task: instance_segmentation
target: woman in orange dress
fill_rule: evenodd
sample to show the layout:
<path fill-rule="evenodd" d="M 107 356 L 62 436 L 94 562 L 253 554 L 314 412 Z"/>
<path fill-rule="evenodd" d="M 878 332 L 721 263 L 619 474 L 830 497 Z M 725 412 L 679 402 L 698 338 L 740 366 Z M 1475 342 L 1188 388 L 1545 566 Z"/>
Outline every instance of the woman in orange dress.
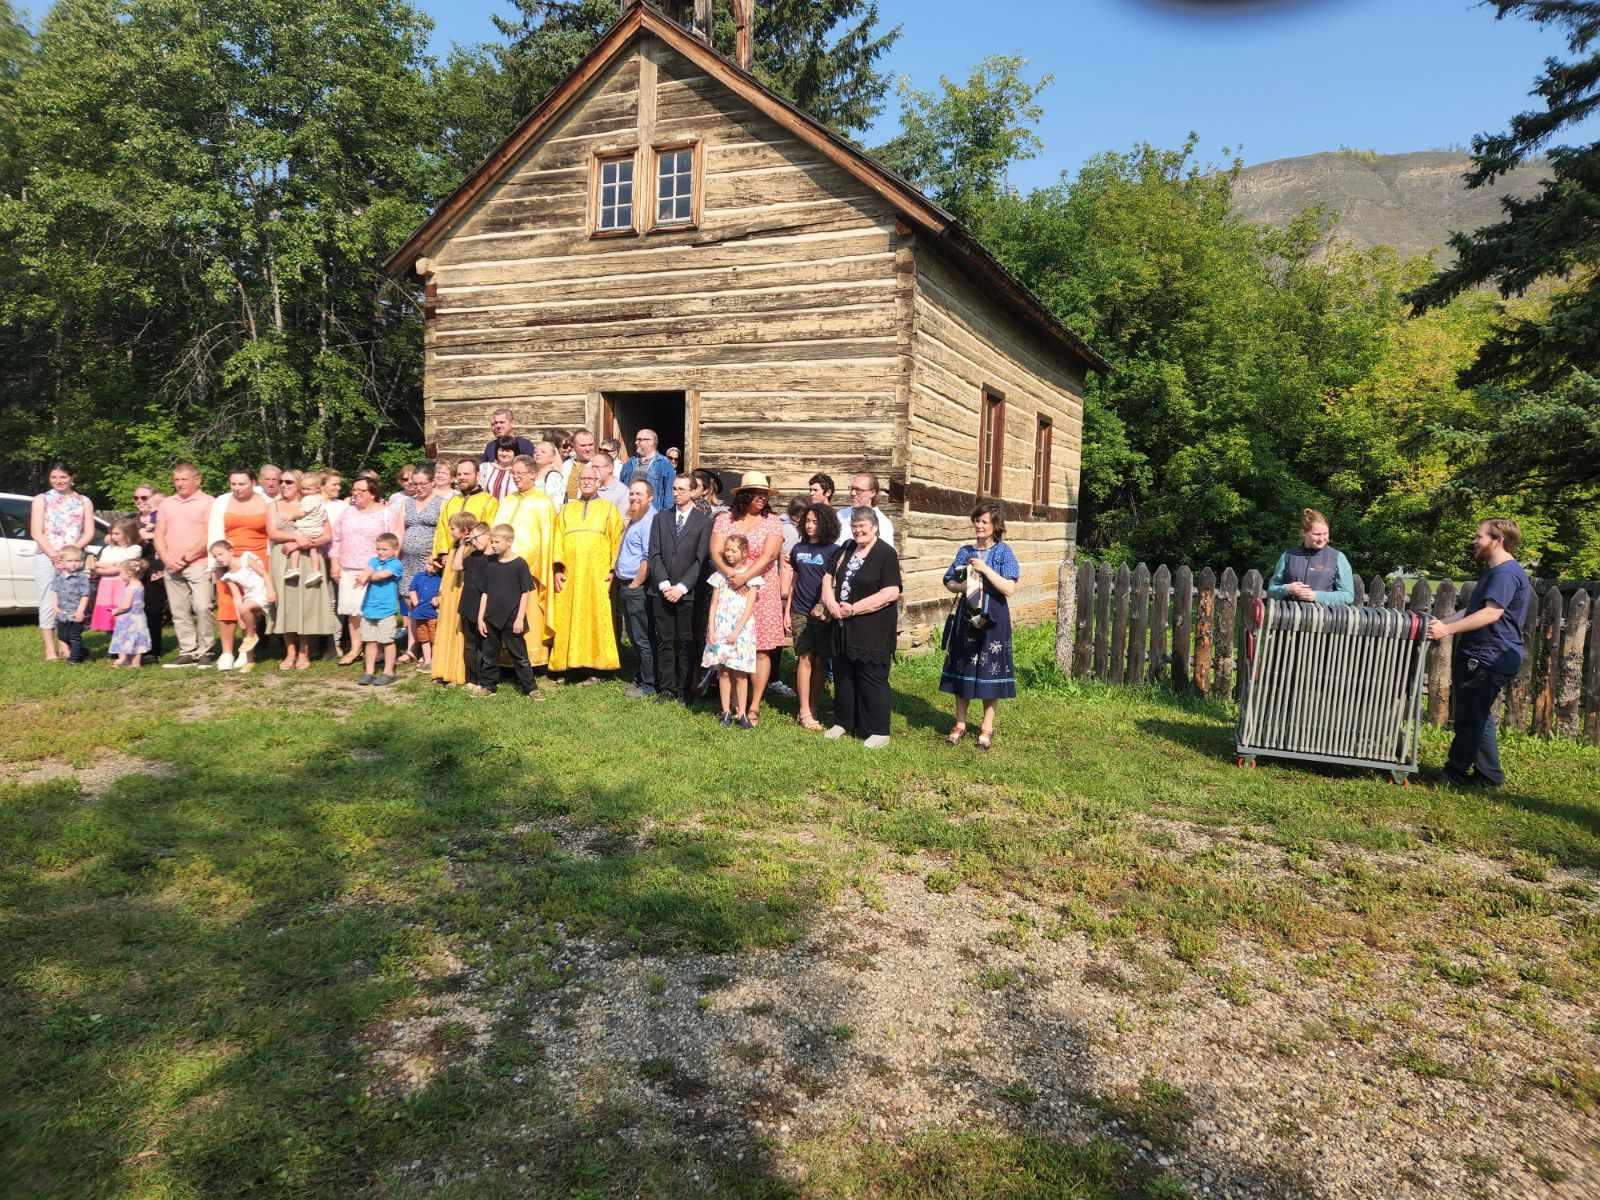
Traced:
<path fill-rule="evenodd" d="M 228 476 L 229 492 L 216 500 L 211 509 L 207 546 L 219 540 L 227 540 L 237 553 L 251 552 L 257 556 L 264 576 L 270 561 L 268 531 L 268 503 L 254 491 L 255 475 L 246 468 L 237 468 Z M 231 588 L 219 587 L 217 591 L 217 619 L 222 652 L 216 666 L 219 671 L 245 667 L 253 661 L 250 651 L 234 654 L 238 623 Z"/>

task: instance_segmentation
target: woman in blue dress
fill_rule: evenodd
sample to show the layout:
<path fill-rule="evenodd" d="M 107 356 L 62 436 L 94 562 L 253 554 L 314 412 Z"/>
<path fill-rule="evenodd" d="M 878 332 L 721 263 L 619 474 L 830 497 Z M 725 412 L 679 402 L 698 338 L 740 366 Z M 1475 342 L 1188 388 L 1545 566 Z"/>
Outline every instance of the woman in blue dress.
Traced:
<path fill-rule="evenodd" d="M 966 733 L 969 701 L 981 700 L 984 714 L 977 739 L 979 751 L 987 751 L 993 743 L 996 701 L 1016 696 L 1009 598 L 1016 590 L 1021 568 L 1014 553 L 1004 542 L 1005 526 L 1004 509 L 997 501 L 981 502 L 970 514 L 976 541 L 959 549 L 943 580 L 948 590 L 961 595 L 948 626 L 947 653 L 939 688 L 955 696 L 956 723 L 947 741 L 958 746 Z"/>

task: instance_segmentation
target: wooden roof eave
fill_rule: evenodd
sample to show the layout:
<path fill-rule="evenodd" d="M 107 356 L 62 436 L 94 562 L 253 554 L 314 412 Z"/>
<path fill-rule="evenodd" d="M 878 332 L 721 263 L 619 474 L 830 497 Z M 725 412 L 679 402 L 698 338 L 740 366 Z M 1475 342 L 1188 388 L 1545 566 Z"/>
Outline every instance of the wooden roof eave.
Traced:
<path fill-rule="evenodd" d="M 1071 349 L 1088 368 L 1109 373 L 1110 364 L 1063 324 L 950 213 L 923 195 L 918 189 L 766 87 L 753 76 L 647 5 L 637 5 L 617 22 L 565 80 L 468 176 L 383 264 L 383 271 L 392 277 L 405 273 L 457 224 L 544 131 L 569 109 L 607 66 L 635 40 L 647 34 L 658 37 L 769 118 L 805 142 L 886 201 L 907 220 L 948 250 L 971 279 L 994 290 L 992 294 L 1025 323 Z"/>

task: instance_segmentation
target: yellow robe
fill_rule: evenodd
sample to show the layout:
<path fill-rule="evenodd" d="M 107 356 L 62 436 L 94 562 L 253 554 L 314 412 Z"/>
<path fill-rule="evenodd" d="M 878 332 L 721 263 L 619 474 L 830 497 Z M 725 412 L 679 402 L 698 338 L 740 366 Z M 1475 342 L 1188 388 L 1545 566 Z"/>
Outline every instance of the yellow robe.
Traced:
<path fill-rule="evenodd" d="M 464 639 L 458 614 L 458 609 L 463 571 L 451 568 L 451 555 L 447 555 L 441 575 L 441 584 L 436 603 L 437 619 L 432 656 L 432 678 L 441 683 L 460 685 L 466 682 Z"/>
<path fill-rule="evenodd" d="M 495 498 L 486 492 L 479 491 L 464 497 L 459 491 L 446 498 L 441 507 L 432 552 L 436 556 L 448 551 L 452 545 L 449 529 L 449 520 L 453 515 L 465 511 L 477 520 L 491 525 L 495 523 L 497 506 Z"/>
<path fill-rule="evenodd" d="M 614 632 L 608 575 L 613 569 L 624 529 L 622 518 L 613 503 L 599 498 L 568 502 L 561 510 L 555 525 L 555 559 L 565 567 L 565 587 L 555 595 L 553 618 L 556 636 L 548 664 L 553 672 L 579 668 L 617 670 L 620 665 Z"/>
<path fill-rule="evenodd" d="M 526 642 L 530 662 L 535 666 L 544 665 L 549 659 L 554 632 L 548 616 L 553 587 L 555 556 L 553 552 L 557 517 L 555 506 L 542 488 L 536 485 L 525 492 L 511 492 L 498 502 L 496 523 L 510 525 L 516 532 L 512 551 L 527 562 L 536 586 L 528 604 Z"/>

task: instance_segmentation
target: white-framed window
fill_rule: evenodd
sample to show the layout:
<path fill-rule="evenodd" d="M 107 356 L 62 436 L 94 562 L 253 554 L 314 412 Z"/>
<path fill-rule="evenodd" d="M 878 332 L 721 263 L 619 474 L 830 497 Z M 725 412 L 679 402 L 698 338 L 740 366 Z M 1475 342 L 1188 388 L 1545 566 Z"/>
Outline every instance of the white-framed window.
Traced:
<path fill-rule="evenodd" d="M 692 224 L 695 220 L 695 148 L 691 146 L 660 149 L 656 150 L 656 196 L 655 225 Z"/>
<path fill-rule="evenodd" d="M 602 233 L 633 230 L 635 224 L 634 217 L 635 200 L 634 187 L 635 156 L 630 154 L 596 158 L 596 185 L 595 230 Z"/>

